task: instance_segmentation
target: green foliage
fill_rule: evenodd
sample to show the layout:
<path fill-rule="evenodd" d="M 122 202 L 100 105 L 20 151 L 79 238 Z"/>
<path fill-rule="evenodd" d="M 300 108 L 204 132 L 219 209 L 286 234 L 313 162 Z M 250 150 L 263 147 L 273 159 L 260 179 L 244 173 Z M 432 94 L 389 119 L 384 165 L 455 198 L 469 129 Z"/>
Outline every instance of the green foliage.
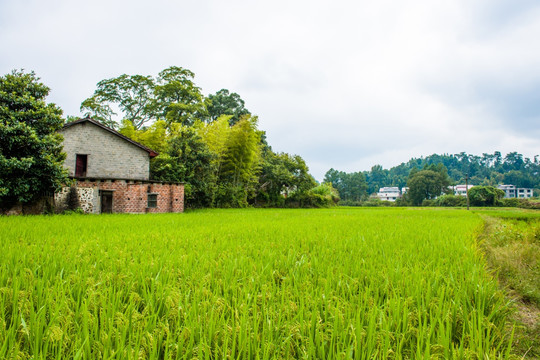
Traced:
<path fill-rule="evenodd" d="M 309 173 L 308 168 L 304 160 L 298 155 L 292 156 L 286 153 L 275 153 L 269 148 L 265 148 L 263 152 L 261 170 L 257 192 L 256 203 L 257 205 L 281 207 L 285 205 L 287 196 L 291 193 L 299 192 L 304 193 L 315 187 L 317 183 Z"/>
<path fill-rule="evenodd" d="M 474 186 L 469 190 L 469 194 L 470 204 L 473 206 L 496 206 L 500 204 L 500 200 L 504 197 L 505 193 L 501 190 L 491 186 Z"/>
<path fill-rule="evenodd" d="M 149 123 L 156 120 L 165 120 L 167 124 L 178 123 L 184 125 L 191 125 L 198 119 L 207 117 L 206 103 L 199 88 L 193 83 L 194 73 L 180 67 L 172 66 L 160 72 L 155 80 L 152 76 L 134 75 L 128 75 L 124 74 L 116 78 L 106 79 L 99 82 L 93 96 L 83 101 L 81 105 L 81 111 L 85 116 L 89 116 L 115 129 L 117 125 L 114 118 L 117 114 L 112 110 L 112 106 L 118 107 L 121 112 L 121 118 L 130 121 L 135 129 L 141 129 Z"/>
<path fill-rule="evenodd" d="M 450 194 L 444 194 L 446 195 L 442 195 L 435 200 L 434 203 L 435 206 L 450 207 L 462 207 L 467 205 L 467 200 L 465 196 L 461 196 Z"/>
<path fill-rule="evenodd" d="M 368 186 L 364 174 L 360 172 L 352 173 L 346 173 L 342 171 L 338 171 L 331 168 L 325 175 L 324 182 L 329 182 L 339 193 L 341 200 L 357 202 L 367 199 L 368 194 Z"/>
<path fill-rule="evenodd" d="M 388 201 L 384 201 L 376 197 L 372 197 L 362 203 L 362 206 L 371 207 L 388 207 L 395 206 L 395 203 Z"/>
<path fill-rule="evenodd" d="M 366 177 L 368 184 L 368 194 L 372 194 L 377 193 L 380 188 L 384 186 L 388 181 L 389 174 L 387 170 L 383 169 L 381 165 L 374 165 L 370 172 L 366 173 Z"/>
<path fill-rule="evenodd" d="M 407 184 L 409 188 L 407 195 L 407 199 L 409 199 L 413 205 L 421 205 L 424 200 L 431 200 L 448 191 L 449 180 L 445 167 L 441 164 L 439 165 L 428 166 L 423 170 L 415 172 L 411 172 Z"/>
<path fill-rule="evenodd" d="M 503 216 L 492 211 L 483 211 L 486 226 L 480 242 L 489 265 L 493 269 L 499 280 L 507 289 L 511 289 L 512 299 L 518 310 L 512 320 L 517 323 L 517 339 L 514 343 L 517 349 L 516 354 L 523 355 L 523 359 L 540 359 L 540 323 L 534 319 L 540 308 L 540 213 L 530 212 L 525 213 L 515 210 L 511 211 L 505 211 Z M 504 199 L 508 200 L 519 200 L 517 199 Z"/>
<path fill-rule="evenodd" d="M 33 72 L 14 71 L 0 78 L 0 208 L 8 208 L 17 202 L 30 203 L 47 193 L 57 190 L 67 179 L 67 174 L 63 167 L 65 156 L 62 152 L 62 138 L 57 132 L 63 125 L 62 112 L 55 104 L 46 104 L 45 99 L 50 89 L 40 82 Z"/>
<path fill-rule="evenodd" d="M 340 199 L 337 190 L 333 188 L 331 183 L 323 183 L 307 191 L 296 191 L 286 198 L 286 203 L 292 207 L 315 208 L 329 207 L 337 205 Z"/>
<path fill-rule="evenodd" d="M 129 120 L 137 130 L 144 125 L 155 118 L 159 107 L 154 94 L 155 88 L 155 81 L 151 76 L 135 75 L 129 75 L 123 74 L 116 78 L 106 79 L 99 82 L 93 96 L 83 101 L 81 105 L 81 111 L 84 115 L 92 117 L 110 127 L 116 127 L 113 117 L 116 113 L 112 110 L 111 105 L 116 105 L 122 111 L 123 119 Z"/>
<path fill-rule="evenodd" d="M 417 171 L 427 166 L 440 163 L 447 168 L 451 182 L 464 184 L 467 174 L 470 180 L 468 184 L 495 186 L 499 184 L 512 184 L 518 187 L 533 188 L 540 189 L 540 157 L 536 156 L 531 159 L 512 151 L 505 156 L 497 151 L 492 154 L 485 153 L 479 156 L 462 153 L 450 155 L 446 154 L 441 155 L 435 154 L 420 158 L 413 158 L 408 161 L 390 169 L 384 169 L 379 165 L 372 167 L 371 171 L 365 171 L 369 194 L 376 192 L 382 186 L 396 186 L 401 188 L 406 185 L 409 174 L 413 170 Z"/>
<path fill-rule="evenodd" d="M 167 121 L 168 124 L 177 123 L 183 125 L 192 125 L 198 120 L 203 119 L 208 115 L 207 108 L 207 104 L 201 92 L 201 89 L 194 84 L 193 80 L 195 75 L 190 70 L 174 66 L 172 66 L 158 73 L 157 84 L 155 88 L 155 94 L 159 109 L 159 116 Z"/>
<path fill-rule="evenodd" d="M 207 107 L 210 121 L 216 121 L 220 116 L 229 115 L 229 123 L 231 126 L 237 123 L 243 116 L 252 114 L 245 108 L 245 103 L 237 93 L 231 93 L 226 89 L 221 89 L 216 94 L 208 96 L 209 104 Z"/>
<path fill-rule="evenodd" d="M 151 171 L 153 179 L 162 181 L 183 182 L 187 184 L 185 193 L 187 206 L 192 207 L 201 207 L 210 206 L 212 202 L 215 183 L 214 170 L 212 163 L 215 156 L 193 128 L 180 126 L 167 141 L 166 151 L 152 160 L 151 165 Z"/>
<path fill-rule="evenodd" d="M 161 120 L 154 122 L 152 125 L 141 130 L 137 130 L 131 121 L 128 120 L 124 120 L 120 129 L 119 132 L 123 135 L 130 138 L 159 153 L 165 152 L 167 149 L 167 143 L 169 136 L 167 129 L 167 125 L 165 121 Z"/>
<path fill-rule="evenodd" d="M 216 198 L 216 206 L 221 207 L 225 204 L 231 202 L 231 196 L 234 196 L 232 202 L 234 207 L 244 207 L 248 205 L 248 198 L 254 197 L 260 168 L 260 132 L 257 128 L 257 117 L 245 116 L 237 123 L 231 127 L 225 142 L 225 147 L 218 171 L 217 177 L 221 189 L 229 187 L 229 192 L 223 191 L 218 192 Z"/>
<path fill-rule="evenodd" d="M 119 108 L 123 120 L 119 131 L 126 136 L 160 153 L 151 163 L 152 178 L 163 181 L 185 182 L 188 206 L 244 207 L 254 204 L 258 206 L 286 206 L 285 197 L 290 191 L 305 194 L 316 185 L 302 157 L 274 153 L 265 141 L 265 133 L 257 128 L 257 117 L 250 114 L 239 95 L 223 89 L 205 99 L 193 81 L 194 73 L 187 69 L 172 66 L 159 73 L 157 77 L 134 75 L 125 75 L 100 81 L 94 95 L 83 102 L 81 110 L 110 127 L 116 128 L 113 107 Z M 361 183 L 361 174 L 354 174 L 352 182 Z M 351 183 L 350 193 L 356 192 Z M 266 155 L 261 155 L 263 148 Z"/>

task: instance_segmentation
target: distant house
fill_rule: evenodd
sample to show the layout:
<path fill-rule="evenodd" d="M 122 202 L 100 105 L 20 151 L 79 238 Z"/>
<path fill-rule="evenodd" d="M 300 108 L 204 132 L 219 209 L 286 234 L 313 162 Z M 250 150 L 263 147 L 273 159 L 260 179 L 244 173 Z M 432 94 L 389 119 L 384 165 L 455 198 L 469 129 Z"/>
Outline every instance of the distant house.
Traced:
<path fill-rule="evenodd" d="M 518 188 L 517 189 L 515 185 L 506 185 L 502 184 L 497 186 L 497 188 L 502 190 L 506 193 L 505 194 L 504 198 L 532 198 L 533 196 L 533 189 L 529 188 Z"/>
<path fill-rule="evenodd" d="M 182 212 L 184 208 L 184 184 L 154 181 L 150 181 L 150 159 L 158 155 L 156 152 L 104 125 L 90 118 L 85 118 L 66 124 L 60 131 L 64 138 L 64 151 L 67 155 L 64 165 L 70 175 L 75 181 L 82 210 L 88 213 L 138 213 L 161 212 Z M 69 187 L 65 187 L 62 191 L 55 195 L 55 201 L 58 207 L 66 206 L 70 191 Z"/>
<path fill-rule="evenodd" d="M 515 198 L 516 196 L 516 187 L 513 185 L 498 185 L 497 188 L 504 191 L 505 193 L 504 199 L 505 198 Z"/>
<path fill-rule="evenodd" d="M 532 198 L 533 196 L 533 189 L 529 188 L 518 188 L 516 197 L 519 198 Z"/>
<path fill-rule="evenodd" d="M 475 185 L 471 185 L 459 184 L 461 185 L 450 186 L 449 188 L 453 193 L 454 195 L 459 196 L 467 196 L 467 190 L 470 190 Z"/>
<path fill-rule="evenodd" d="M 401 193 L 398 187 L 382 187 L 377 194 L 377 197 L 381 200 L 394 202 L 395 201 L 399 198 L 401 198 Z"/>

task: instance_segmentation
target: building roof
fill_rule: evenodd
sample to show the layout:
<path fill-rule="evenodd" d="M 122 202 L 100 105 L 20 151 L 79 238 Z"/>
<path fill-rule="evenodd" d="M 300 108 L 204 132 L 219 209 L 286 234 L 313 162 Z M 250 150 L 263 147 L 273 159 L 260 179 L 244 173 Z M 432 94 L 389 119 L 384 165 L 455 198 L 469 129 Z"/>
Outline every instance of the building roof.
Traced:
<path fill-rule="evenodd" d="M 87 117 L 72 122 L 66 123 L 63 127 L 63 129 L 71 127 L 75 125 L 87 122 L 91 123 L 111 133 L 140 148 L 149 153 L 149 158 L 153 158 L 160 154 L 159 153 L 127 137 L 116 131 L 89 117 Z"/>

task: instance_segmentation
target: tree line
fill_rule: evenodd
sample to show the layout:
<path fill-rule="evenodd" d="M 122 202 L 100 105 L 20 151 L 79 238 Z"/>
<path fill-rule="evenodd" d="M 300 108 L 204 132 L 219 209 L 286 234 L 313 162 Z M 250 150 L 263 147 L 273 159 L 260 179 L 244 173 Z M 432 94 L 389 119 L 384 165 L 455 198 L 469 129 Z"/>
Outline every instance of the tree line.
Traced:
<path fill-rule="evenodd" d="M 81 113 L 112 128 L 159 153 L 151 162 L 151 180 L 185 183 L 187 207 L 310 207 L 335 205 L 338 201 L 337 192 L 327 184 L 318 185 L 301 156 L 275 152 L 266 140 L 265 132 L 258 128 L 258 118 L 249 111 L 239 95 L 226 89 L 204 96 L 194 81 L 194 73 L 187 69 L 173 66 L 160 72 L 156 77 L 125 74 L 98 82 L 95 92 L 81 103 Z M 15 71 L 0 78 L 0 208 L 7 208 L 17 202 L 27 203 L 35 200 L 45 192 L 54 192 L 69 181 L 63 168 L 62 139 L 56 132 L 63 126 L 64 122 L 78 120 L 72 115 L 63 120 L 61 108 L 45 102 L 50 90 L 33 72 Z"/>
<path fill-rule="evenodd" d="M 447 192 L 448 185 L 465 184 L 467 178 L 470 185 L 495 187 L 499 184 L 511 184 L 517 187 L 540 189 L 540 159 L 536 155 L 532 160 L 516 152 L 511 152 L 503 156 L 498 150 L 491 154 L 485 153 L 480 156 L 468 154 L 464 152 L 457 154 L 435 154 L 425 157 L 413 158 L 406 162 L 386 170 L 380 165 L 373 166 L 370 171 L 348 173 L 331 168 L 325 175 L 324 181 L 330 183 L 337 189 L 342 200 L 347 203 L 361 202 L 368 200 L 369 196 L 377 193 L 381 187 L 410 187 L 409 195 L 405 198 L 412 205 L 419 205 L 425 200 L 432 200 Z"/>
<path fill-rule="evenodd" d="M 187 69 L 173 66 L 159 72 L 157 76 L 123 75 L 98 82 L 95 92 L 81 103 L 80 112 L 159 152 L 159 156 L 151 160 L 151 179 L 185 183 L 187 204 L 191 207 L 306 207 L 335 205 L 340 199 L 345 203 L 364 202 L 382 186 L 411 187 L 407 204 L 418 205 L 425 201 L 437 198 L 451 184 L 464 183 L 466 176 L 473 185 L 493 186 L 502 183 L 536 189 L 540 188 L 540 163 L 537 155 L 532 160 L 514 151 L 503 156 L 499 151 L 479 156 L 462 153 L 452 155 L 446 154 L 415 158 L 389 169 L 376 164 L 371 170 L 348 173 L 332 169 L 327 172 L 322 185 L 316 182 L 301 156 L 274 151 L 267 141 L 265 132 L 258 127 L 258 118 L 247 109 L 240 95 L 226 89 L 204 96 L 201 89 L 194 83 L 194 73 Z M 56 133 L 67 121 L 77 120 L 72 115 L 64 119 L 60 107 L 45 102 L 50 90 L 33 72 L 14 71 L 0 78 L 0 209 L 8 208 L 15 203 L 30 203 L 46 193 L 54 192 L 70 181 L 63 167 L 62 138 Z"/>

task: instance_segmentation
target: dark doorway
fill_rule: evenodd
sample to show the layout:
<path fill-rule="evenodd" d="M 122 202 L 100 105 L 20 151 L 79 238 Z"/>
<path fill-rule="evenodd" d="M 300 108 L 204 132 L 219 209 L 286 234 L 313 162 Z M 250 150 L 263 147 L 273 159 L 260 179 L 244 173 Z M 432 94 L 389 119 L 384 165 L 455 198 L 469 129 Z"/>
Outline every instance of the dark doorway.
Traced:
<path fill-rule="evenodd" d="M 86 177 L 87 167 L 87 159 L 88 155 L 78 154 L 76 154 L 76 160 L 75 177 Z"/>
<path fill-rule="evenodd" d="M 112 213 L 113 207 L 113 192 L 111 191 L 100 191 L 101 205 L 101 213 Z"/>

